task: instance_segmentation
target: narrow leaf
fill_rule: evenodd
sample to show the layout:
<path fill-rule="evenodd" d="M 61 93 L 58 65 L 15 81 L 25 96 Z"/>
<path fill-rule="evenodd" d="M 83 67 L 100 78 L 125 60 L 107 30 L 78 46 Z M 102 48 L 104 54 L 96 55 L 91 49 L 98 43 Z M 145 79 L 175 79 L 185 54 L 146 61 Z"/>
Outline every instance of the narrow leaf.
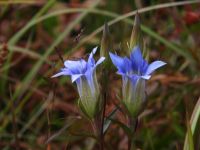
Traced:
<path fill-rule="evenodd" d="M 62 128 L 57 132 L 55 133 L 47 139 L 46 144 L 47 144 L 56 138 L 60 135 L 66 130 L 72 126 L 77 120 L 79 118 L 70 118 L 67 124 L 65 124 L 63 128 Z"/>
<path fill-rule="evenodd" d="M 200 117 L 200 98 L 199 98 L 195 106 L 194 110 L 192 114 L 192 116 L 190 120 L 190 126 L 189 126 L 190 128 L 187 133 L 185 139 L 184 146 L 183 150 L 190 150 L 191 146 L 190 148 L 190 142 L 192 142 L 188 140 L 192 137 L 188 137 L 192 135 L 193 137 L 196 127 L 197 129 L 197 124 L 198 120 Z M 193 145 L 193 150 L 194 148 L 194 143 Z M 191 130 L 191 134 L 190 132 Z"/>
<path fill-rule="evenodd" d="M 119 108 L 117 108 L 113 109 L 113 111 L 108 115 L 109 116 L 105 118 L 103 129 L 103 133 L 105 134 L 111 123 L 111 122 L 110 118 L 114 119 L 115 116 L 118 109 Z"/>

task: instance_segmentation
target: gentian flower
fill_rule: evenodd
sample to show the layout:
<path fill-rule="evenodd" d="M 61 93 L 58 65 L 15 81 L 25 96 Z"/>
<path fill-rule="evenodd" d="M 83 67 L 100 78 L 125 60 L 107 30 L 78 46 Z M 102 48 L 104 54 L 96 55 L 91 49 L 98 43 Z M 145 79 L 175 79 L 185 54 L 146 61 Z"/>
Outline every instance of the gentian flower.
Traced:
<path fill-rule="evenodd" d="M 77 87 L 80 98 L 79 105 L 82 111 L 85 115 L 91 119 L 92 118 L 95 116 L 98 110 L 99 96 L 99 88 L 96 75 L 96 67 L 104 61 L 105 57 L 102 57 L 95 63 L 93 56 L 96 52 L 97 51 L 97 47 L 95 48 L 94 48 L 90 54 L 87 63 L 84 59 L 76 60 L 78 61 L 67 60 L 64 62 L 64 66 L 66 66 L 60 70 L 60 72 L 52 76 L 52 77 L 65 76 L 71 76 L 71 78 L 72 82 L 76 82 Z"/>
<path fill-rule="evenodd" d="M 155 61 L 150 64 L 148 64 L 146 60 L 143 59 L 142 54 L 139 47 L 137 46 L 135 47 L 134 47 L 130 55 L 130 58 L 124 57 L 120 57 L 112 53 L 109 53 L 112 61 L 113 63 L 117 68 L 118 69 L 117 74 L 121 75 L 122 77 L 122 93 L 123 97 L 122 102 L 130 116 L 135 117 L 136 117 L 141 110 L 142 109 L 142 105 L 145 101 L 145 88 L 146 80 L 150 79 L 152 73 L 157 69 L 161 67 L 166 64 L 165 62 L 161 61 Z"/>

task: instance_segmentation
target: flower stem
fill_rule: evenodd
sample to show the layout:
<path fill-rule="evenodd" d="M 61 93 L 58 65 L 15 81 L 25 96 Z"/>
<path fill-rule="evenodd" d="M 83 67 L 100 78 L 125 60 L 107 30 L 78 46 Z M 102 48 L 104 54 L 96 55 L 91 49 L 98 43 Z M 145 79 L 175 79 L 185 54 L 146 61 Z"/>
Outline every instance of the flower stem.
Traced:
<path fill-rule="evenodd" d="M 99 150 L 104 150 L 104 139 L 103 128 L 102 124 L 103 126 L 103 118 L 104 120 L 103 113 L 103 109 L 100 114 L 101 115 L 97 115 L 99 116 L 95 118 L 96 119 L 91 122 L 93 129 L 94 134 L 95 134 L 98 141 L 97 141 L 99 146 Z"/>
<path fill-rule="evenodd" d="M 131 142 L 132 144 L 131 140 L 132 142 L 132 137 L 130 135 L 128 138 L 128 150 L 131 150 L 131 144 L 132 146 Z"/>
<path fill-rule="evenodd" d="M 103 106 L 102 110 L 101 123 L 101 128 L 100 131 L 101 129 L 100 134 L 100 150 L 104 150 L 104 121 L 106 106 L 106 97 L 107 97 L 106 93 L 107 92 L 103 93 Z"/>
<path fill-rule="evenodd" d="M 128 150 L 133 150 L 134 144 L 134 136 L 133 136 L 136 131 L 138 124 L 138 118 L 134 119 L 131 118 L 133 117 L 128 117 L 129 125 L 130 130 L 131 128 L 131 133 L 128 137 Z"/>

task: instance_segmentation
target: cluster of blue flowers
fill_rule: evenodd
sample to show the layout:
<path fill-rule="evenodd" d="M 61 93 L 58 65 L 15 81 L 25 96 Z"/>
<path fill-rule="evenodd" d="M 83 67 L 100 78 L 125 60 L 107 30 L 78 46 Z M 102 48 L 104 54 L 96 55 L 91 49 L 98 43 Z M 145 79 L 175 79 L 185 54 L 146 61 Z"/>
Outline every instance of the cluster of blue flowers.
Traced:
<path fill-rule="evenodd" d="M 167 63 L 160 61 L 155 61 L 150 64 L 148 64 L 146 60 L 143 59 L 141 51 L 139 47 L 135 46 L 130 54 L 130 58 L 126 57 L 119 57 L 117 54 L 109 53 L 112 61 L 118 70 L 117 73 L 122 76 L 122 93 L 123 95 L 122 102 L 127 110 L 131 117 L 135 117 L 140 110 L 142 104 L 145 100 L 145 88 L 146 80 L 150 79 L 152 73 L 157 69 L 161 67 Z M 65 67 L 61 69 L 59 73 L 58 73 L 51 77 L 56 77 L 66 75 L 71 77 L 72 82 L 76 82 L 80 98 L 81 105 L 85 114 L 91 118 L 92 118 L 96 115 L 100 93 L 96 75 L 96 67 L 104 61 L 106 57 L 101 57 L 96 63 L 93 57 L 97 50 L 97 47 L 92 50 L 90 54 L 87 63 L 85 60 L 81 59 L 77 61 L 66 60 L 64 63 Z"/>

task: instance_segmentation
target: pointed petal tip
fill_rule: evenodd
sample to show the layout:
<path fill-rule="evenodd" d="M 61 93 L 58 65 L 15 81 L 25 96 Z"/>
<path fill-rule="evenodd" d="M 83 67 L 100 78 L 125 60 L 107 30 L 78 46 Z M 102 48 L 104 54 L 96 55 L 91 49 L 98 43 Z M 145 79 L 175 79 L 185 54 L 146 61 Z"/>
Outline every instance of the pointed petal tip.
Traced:
<path fill-rule="evenodd" d="M 56 74 L 52 76 L 51 77 L 51 78 L 55 78 L 61 75 Z"/>
<path fill-rule="evenodd" d="M 158 67 L 161 67 L 167 64 L 166 62 L 158 60 L 158 61 L 155 62 L 159 63 L 160 66 Z"/>
<path fill-rule="evenodd" d="M 106 58 L 106 57 L 101 57 L 100 60 L 101 58 L 103 62 Z"/>
<path fill-rule="evenodd" d="M 167 64 L 166 62 L 160 61 L 155 61 L 151 63 L 148 67 L 146 71 L 146 75 L 148 75 L 155 71 L 157 69 Z"/>
<path fill-rule="evenodd" d="M 101 57 L 96 63 L 95 66 L 97 66 L 102 63 L 105 59 L 105 57 Z"/>
<path fill-rule="evenodd" d="M 120 57 L 118 55 L 113 53 L 109 52 L 109 54 L 112 60 L 112 57 Z"/>
<path fill-rule="evenodd" d="M 98 48 L 98 46 L 97 46 L 93 48 L 92 53 L 93 54 L 95 54 Z"/>
<path fill-rule="evenodd" d="M 146 80 L 149 80 L 151 77 L 151 75 L 145 75 L 143 76 L 140 77 Z"/>
<path fill-rule="evenodd" d="M 130 58 L 133 63 L 137 66 L 140 66 L 143 62 L 144 60 L 139 46 L 135 46 L 132 50 L 131 55 L 130 53 Z"/>

